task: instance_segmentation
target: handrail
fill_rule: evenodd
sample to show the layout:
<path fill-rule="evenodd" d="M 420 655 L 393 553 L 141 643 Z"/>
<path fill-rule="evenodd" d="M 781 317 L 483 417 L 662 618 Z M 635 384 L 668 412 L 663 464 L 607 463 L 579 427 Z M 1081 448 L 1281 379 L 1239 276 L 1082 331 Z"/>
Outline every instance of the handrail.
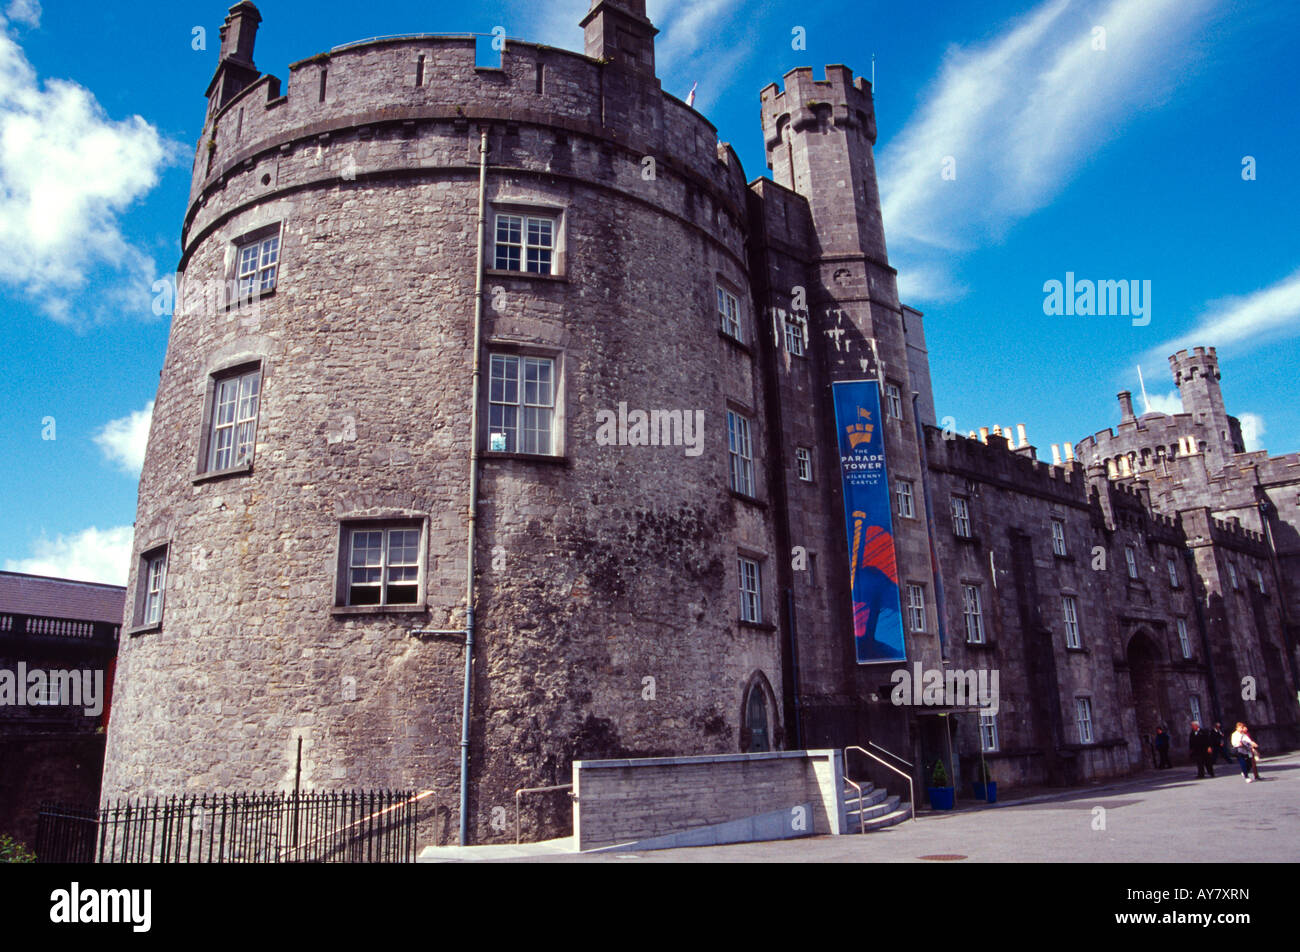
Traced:
<path fill-rule="evenodd" d="M 859 819 L 860 833 L 865 833 L 865 821 L 862 815 L 862 797 L 863 795 L 861 786 L 846 776 L 842 779 L 857 791 L 859 804 Z"/>
<path fill-rule="evenodd" d="M 873 747 L 891 757 L 910 768 L 914 766 L 913 764 L 905 759 L 881 746 L 874 743 L 875 742 L 868 741 L 869 746 Z"/>
<path fill-rule="evenodd" d="M 861 747 L 854 745 L 843 748 L 846 764 L 848 751 L 855 750 L 876 761 L 889 770 L 904 778 L 907 782 L 909 789 L 909 799 L 913 821 L 917 821 L 917 810 L 914 791 L 914 786 L 912 777 L 887 762 Z"/>
<path fill-rule="evenodd" d="M 521 796 L 526 794 L 552 792 L 567 789 L 572 790 L 573 784 L 571 783 L 557 785 L 529 788 L 520 788 L 515 791 L 516 819 L 516 845 L 521 842 L 520 822 L 521 818 Z"/>

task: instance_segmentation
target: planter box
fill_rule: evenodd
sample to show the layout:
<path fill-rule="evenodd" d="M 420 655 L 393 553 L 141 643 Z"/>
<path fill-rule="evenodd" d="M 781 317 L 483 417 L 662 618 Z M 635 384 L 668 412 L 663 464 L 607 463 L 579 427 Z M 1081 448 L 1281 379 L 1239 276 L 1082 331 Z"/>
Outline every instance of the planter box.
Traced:
<path fill-rule="evenodd" d="M 928 787 L 927 792 L 929 801 L 933 809 L 940 810 L 953 810 L 955 803 L 955 787 Z"/>
<path fill-rule="evenodd" d="M 972 781 L 973 797 L 978 800 L 986 800 L 990 803 L 997 803 L 997 782 L 993 781 L 986 784 L 976 781 Z"/>

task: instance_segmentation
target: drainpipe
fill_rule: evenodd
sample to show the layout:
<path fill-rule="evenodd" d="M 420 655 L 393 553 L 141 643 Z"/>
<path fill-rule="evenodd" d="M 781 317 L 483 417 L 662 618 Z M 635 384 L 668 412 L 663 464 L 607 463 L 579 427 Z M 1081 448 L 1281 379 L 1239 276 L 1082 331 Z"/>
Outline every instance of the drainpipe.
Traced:
<path fill-rule="evenodd" d="M 479 460 L 479 405 L 481 370 L 481 343 L 483 308 L 484 245 L 485 239 L 488 130 L 485 126 L 480 128 L 480 157 L 474 312 L 471 424 L 471 443 L 466 581 L 466 630 L 461 742 L 460 751 L 459 845 L 468 845 L 468 787 L 473 656 L 475 627 L 474 586 Z"/>

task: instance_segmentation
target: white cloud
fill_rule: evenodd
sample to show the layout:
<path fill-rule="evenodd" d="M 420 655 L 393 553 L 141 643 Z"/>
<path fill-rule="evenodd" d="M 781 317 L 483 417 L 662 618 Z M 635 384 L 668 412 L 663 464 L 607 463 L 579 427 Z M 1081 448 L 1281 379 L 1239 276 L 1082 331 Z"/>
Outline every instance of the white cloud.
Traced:
<path fill-rule="evenodd" d="M 12 0 L 4 13 L 10 20 L 17 21 L 33 28 L 39 27 L 42 10 L 39 0 Z"/>
<path fill-rule="evenodd" d="M 130 562 L 133 534 L 131 525 L 102 530 L 92 527 L 70 536 L 60 535 L 52 541 L 43 536 L 34 543 L 32 557 L 6 560 L 5 569 L 9 571 L 120 585 L 126 585 Z"/>
<path fill-rule="evenodd" d="M 138 476 L 143 464 L 154 402 L 150 401 L 146 407 L 121 418 L 109 421 L 93 438 L 108 459 L 116 464 L 125 472 L 133 476 Z"/>
<path fill-rule="evenodd" d="M 176 145 L 163 139 L 155 128 L 139 116 L 117 121 L 108 118 L 91 92 L 70 81 L 55 79 L 41 82 L 14 37 L 0 27 L 0 281 L 32 296 L 47 315 L 64 323 L 84 323 L 122 305 L 121 280 L 143 291 L 134 298 L 140 311 L 147 314 L 148 288 L 156 269 L 151 259 L 124 238 L 118 219 L 125 209 L 156 186 L 161 169 L 178 154 Z M 96 269 L 106 269 L 120 287 L 101 292 L 90 304 L 76 299 Z M 38 7 L 18 1 L 8 8 L 29 14 Z"/>
<path fill-rule="evenodd" d="M 960 249 L 999 238 L 1011 224 L 1048 204 L 1068 183 L 1074 174 L 1140 108 L 1158 105 L 1194 62 L 1190 44 L 1216 0 L 1113 0 L 1106 4 L 1064 0 L 1046 0 L 982 45 L 951 48 L 924 103 L 900 133 L 881 150 L 879 164 L 886 231 L 894 244 L 906 250 Z M 1093 49 L 1095 25 L 1105 27 L 1105 50 Z M 945 158 L 955 161 L 955 180 L 943 179 Z"/>
<path fill-rule="evenodd" d="M 1248 412 L 1239 414 L 1238 419 L 1240 423 L 1244 446 L 1248 453 L 1265 449 L 1262 439 L 1266 432 L 1264 420 L 1260 415 Z"/>
<path fill-rule="evenodd" d="M 1187 347 L 1202 345 L 1220 347 L 1237 344 L 1237 351 L 1246 351 L 1274 340 L 1288 332 L 1292 335 L 1296 333 L 1300 319 L 1300 269 L 1286 278 L 1268 287 L 1242 296 L 1231 297 L 1209 302 L 1192 330 L 1151 350 L 1153 357 L 1167 356 Z"/>
<path fill-rule="evenodd" d="M 1141 412 L 1157 412 L 1169 415 L 1173 415 L 1185 412 L 1177 389 L 1164 395 L 1156 394 L 1148 394 L 1147 403 L 1149 409 L 1145 409 Z"/>

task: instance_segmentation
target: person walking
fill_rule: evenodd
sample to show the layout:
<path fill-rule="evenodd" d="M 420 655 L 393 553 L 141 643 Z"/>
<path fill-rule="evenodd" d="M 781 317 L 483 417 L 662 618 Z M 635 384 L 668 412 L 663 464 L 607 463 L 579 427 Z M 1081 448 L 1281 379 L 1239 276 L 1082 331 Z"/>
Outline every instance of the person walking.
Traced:
<path fill-rule="evenodd" d="M 1251 776 L 1250 772 L 1255 760 L 1255 752 L 1259 747 L 1249 736 L 1247 725 L 1239 721 L 1236 725 L 1236 729 L 1231 736 L 1230 743 L 1233 751 L 1237 758 L 1243 777 L 1247 783 L 1253 782 L 1256 778 Z"/>
<path fill-rule="evenodd" d="M 1229 734 L 1223 731 L 1222 726 L 1220 722 L 1215 722 L 1213 732 L 1217 734 L 1218 740 L 1217 755 L 1222 757 L 1223 761 L 1230 764 L 1235 762 L 1234 758 L 1230 751 L 1228 740 Z"/>
<path fill-rule="evenodd" d="M 1211 738 L 1211 745 L 1212 749 L 1211 758 L 1211 762 L 1217 762 L 1223 754 L 1225 739 L 1219 723 L 1215 722 L 1213 726 L 1209 731 Z"/>
<path fill-rule="evenodd" d="M 1158 727 L 1156 731 L 1156 735 L 1154 743 L 1155 751 L 1158 759 L 1156 765 L 1157 769 L 1162 769 L 1171 768 L 1171 764 L 1169 755 L 1170 745 L 1170 737 L 1163 727 Z"/>
<path fill-rule="evenodd" d="M 1198 771 L 1197 778 L 1204 778 L 1208 773 L 1209 777 L 1214 777 L 1212 743 L 1209 731 L 1201 727 L 1200 723 L 1192 720 L 1188 743 L 1189 757 L 1196 763 Z"/>

